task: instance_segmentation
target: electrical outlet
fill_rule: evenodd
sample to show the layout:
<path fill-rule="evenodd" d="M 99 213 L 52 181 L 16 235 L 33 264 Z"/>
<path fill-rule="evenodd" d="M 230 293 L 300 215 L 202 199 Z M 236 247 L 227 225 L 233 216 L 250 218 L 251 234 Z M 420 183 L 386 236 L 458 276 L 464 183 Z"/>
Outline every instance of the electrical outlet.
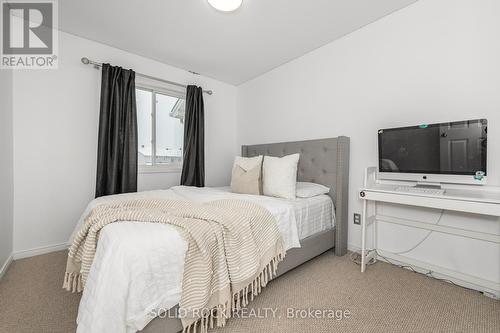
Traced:
<path fill-rule="evenodd" d="M 361 214 L 357 213 L 354 213 L 354 224 L 359 225 L 361 224 Z"/>

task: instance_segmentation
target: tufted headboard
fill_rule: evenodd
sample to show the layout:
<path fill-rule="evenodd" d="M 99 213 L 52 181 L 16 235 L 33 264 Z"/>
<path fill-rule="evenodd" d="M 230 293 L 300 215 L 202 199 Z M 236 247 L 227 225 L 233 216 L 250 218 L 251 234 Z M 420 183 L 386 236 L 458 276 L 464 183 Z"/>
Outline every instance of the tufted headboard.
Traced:
<path fill-rule="evenodd" d="M 242 146 L 242 156 L 249 157 L 260 155 L 264 155 L 281 157 L 282 156 L 296 153 L 300 153 L 297 180 L 301 181 L 318 183 L 327 186 L 331 189 L 330 194 L 335 205 L 336 214 L 335 235 L 334 245 L 335 247 L 335 254 L 340 256 L 345 254 L 347 250 L 348 210 L 348 191 L 349 169 L 349 138 L 344 136 L 333 138 L 292 142 L 252 145 L 246 145 Z"/>

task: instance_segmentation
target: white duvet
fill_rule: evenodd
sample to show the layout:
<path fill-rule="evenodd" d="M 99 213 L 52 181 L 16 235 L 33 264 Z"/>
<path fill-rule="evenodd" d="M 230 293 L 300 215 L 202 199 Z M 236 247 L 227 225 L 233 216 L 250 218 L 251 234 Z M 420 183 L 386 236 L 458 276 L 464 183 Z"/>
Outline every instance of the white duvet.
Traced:
<path fill-rule="evenodd" d="M 95 258 L 89 274 L 80 304 L 77 321 L 79 333 L 100 333 L 104 332 L 125 333 L 135 332 L 143 329 L 153 318 L 151 313 L 158 313 L 158 309 L 168 309 L 180 302 L 184 260 L 187 244 L 174 227 L 168 225 L 151 223 L 122 222 L 108 225 L 101 231 Z M 252 201 L 268 209 L 276 219 L 286 250 L 300 246 L 293 204 L 286 200 L 262 196 L 236 194 L 229 192 L 228 188 L 200 188 L 177 186 L 168 190 L 152 191 L 103 197 L 92 201 L 82 216 L 71 237 L 70 242 L 83 225 L 83 220 L 95 205 L 112 202 L 116 200 L 150 197 L 205 202 L 225 198 L 232 198 Z"/>

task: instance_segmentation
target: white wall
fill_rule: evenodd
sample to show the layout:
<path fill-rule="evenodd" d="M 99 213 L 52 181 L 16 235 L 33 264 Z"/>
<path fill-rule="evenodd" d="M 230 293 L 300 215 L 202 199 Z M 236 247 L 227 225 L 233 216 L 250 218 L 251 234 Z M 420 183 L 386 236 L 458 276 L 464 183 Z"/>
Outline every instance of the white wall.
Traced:
<path fill-rule="evenodd" d="M 3 268 L 12 253 L 13 221 L 13 127 L 13 123 L 12 119 L 13 113 L 13 105 L 12 90 L 13 76 L 11 70 L 0 70 L 0 276 Z"/>
<path fill-rule="evenodd" d="M 185 71 L 101 44 L 60 32 L 59 70 L 47 70 L 15 71 L 14 76 L 14 166 L 15 171 L 14 210 L 15 214 L 14 233 L 14 251 L 18 253 L 27 250 L 66 242 L 84 208 L 93 197 L 95 189 L 96 159 L 100 74 L 90 66 L 84 66 L 79 59 L 84 56 L 93 60 L 115 64 L 143 73 L 187 84 L 194 83 L 215 91 L 213 96 L 205 95 L 206 167 L 206 185 L 226 185 L 229 181 L 232 160 L 236 151 L 236 87 L 202 76 L 195 76 Z M 139 180 L 139 190 L 170 187 L 179 183 L 179 173 L 140 175 Z"/>
<path fill-rule="evenodd" d="M 248 144 L 329 137 L 344 135 L 351 137 L 351 157 L 349 225 L 349 242 L 351 249 L 360 246 L 360 228 L 352 223 L 352 213 L 361 211 L 361 204 L 357 197 L 357 190 L 362 186 L 364 167 L 377 165 L 377 129 L 390 127 L 486 117 L 489 121 L 489 154 L 488 168 L 490 185 L 500 185 L 500 22 L 500 2 L 496 0 L 471 1 L 467 0 L 422 0 L 410 6 L 242 85 L 238 92 L 238 140 L 240 144 Z M 447 267 L 495 281 L 500 281 L 500 246 L 433 233 L 423 245 L 408 255 L 414 258 L 439 264 Z M 381 248 L 393 251 L 404 251 L 420 240 L 427 232 L 406 228 L 399 228 L 381 225 Z M 466 227 L 500 233 L 498 219 L 486 218 L 470 215 L 446 213 L 441 223 L 462 225 Z M 400 209 L 393 207 L 383 207 L 388 215 L 417 217 L 424 221 L 435 222 L 440 214 L 436 211 Z"/>

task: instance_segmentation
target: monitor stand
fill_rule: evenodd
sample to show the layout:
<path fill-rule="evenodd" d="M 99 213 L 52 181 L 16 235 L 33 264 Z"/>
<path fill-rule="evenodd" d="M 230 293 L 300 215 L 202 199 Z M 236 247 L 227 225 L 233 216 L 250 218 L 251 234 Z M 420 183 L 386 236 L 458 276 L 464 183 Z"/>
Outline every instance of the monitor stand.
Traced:
<path fill-rule="evenodd" d="M 440 189 L 442 188 L 441 183 L 423 182 L 416 182 L 418 183 L 414 186 L 417 188 L 438 189 Z"/>

